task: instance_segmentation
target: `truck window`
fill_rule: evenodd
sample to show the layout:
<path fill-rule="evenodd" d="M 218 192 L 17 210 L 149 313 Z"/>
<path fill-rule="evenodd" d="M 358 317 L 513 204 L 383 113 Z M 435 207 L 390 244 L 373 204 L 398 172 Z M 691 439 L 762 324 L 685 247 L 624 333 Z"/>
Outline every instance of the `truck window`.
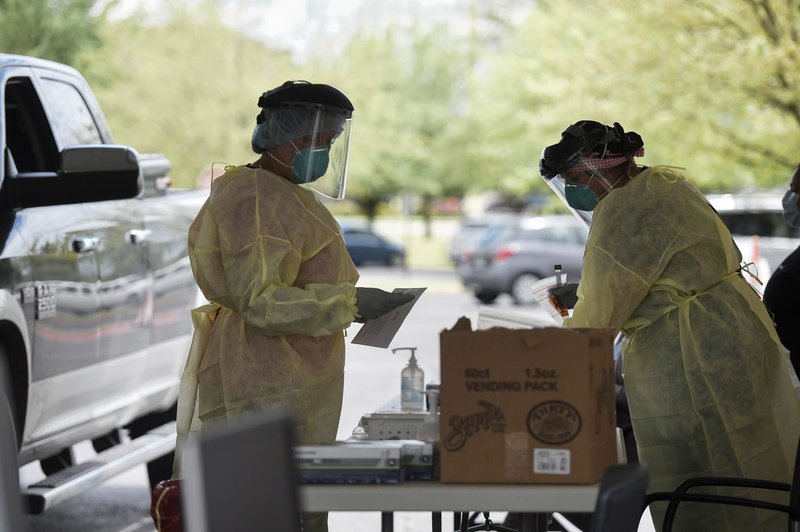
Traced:
<path fill-rule="evenodd" d="M 43 77 L 41 80 L 52 122 L 52 126 L 61 143 L 61 147 L 86 144 L 102 144 L 101 136 L 90 110 L 77 88 L 69 83 L 58 80 Z"/>
<path fill-rule="evenodd" d="M 58 153 L 50 127 L 39 98 L 29 78 L 10 78 L 5 88 L 4 106 L 6 118 L 6 137 L 7 147 L 19 172 L 56 172 L 58 165 Z"/>

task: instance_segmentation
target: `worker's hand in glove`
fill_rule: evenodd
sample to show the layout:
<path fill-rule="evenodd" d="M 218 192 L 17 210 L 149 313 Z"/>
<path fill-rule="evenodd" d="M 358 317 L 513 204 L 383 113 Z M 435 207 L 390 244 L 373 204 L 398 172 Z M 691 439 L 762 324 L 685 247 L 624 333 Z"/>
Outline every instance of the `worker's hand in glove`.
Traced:
<path fill-rule="evenodd" d="M 356 295 L 358 311 L 355 321 L 362 323 L 367 320 L 374 319 L 379 317 L 414 299 L 413 294 L 403 293 L 391 293 L 377 288 L 363 287 L 356 287 Z"/>
<path fill-rule="evenodd" d="M 557 299 L 561 305 L 568 309 L 572 309 L 576 303 L 578 298 L 577 295 L 577 291 L 578 283 L 573 282 L 549 289 L 549 294 Z"/>

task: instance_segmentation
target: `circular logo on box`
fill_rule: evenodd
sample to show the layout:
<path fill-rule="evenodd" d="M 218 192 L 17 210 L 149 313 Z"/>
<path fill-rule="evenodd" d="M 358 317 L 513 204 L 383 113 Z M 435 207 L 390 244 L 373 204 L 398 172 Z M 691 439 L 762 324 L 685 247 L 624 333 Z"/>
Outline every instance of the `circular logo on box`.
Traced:
<path fill-rule="evenodd" d="M 545 401 L 535 406 L 529 413 L 527 419 L 527 427 L 530 434 L 538 440 L 546 444 L 564 444 L 573 439 L 580 431 L 582 422 L 579 412 L 571 405 L 562 401 Z"/>

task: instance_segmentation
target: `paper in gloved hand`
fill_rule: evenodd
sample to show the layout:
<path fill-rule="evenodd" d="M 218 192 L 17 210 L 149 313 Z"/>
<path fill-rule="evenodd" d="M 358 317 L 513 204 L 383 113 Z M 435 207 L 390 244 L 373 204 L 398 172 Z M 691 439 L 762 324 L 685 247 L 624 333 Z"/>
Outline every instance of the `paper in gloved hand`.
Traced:
<path fill-rule="evenodd" d="M 354 321 L 360 323 L 377 318 L 385 314 L 394 310 L 404 304 L 413 300 L 414 296 L 408 293 L 388 292 L 376 287 L 356 287 L 356 300 L 357 312 Z"/>
<path fill-rule="evenodd" d="M 377 318 L 366 321 L 352 340 L 351 343 L 383 348 L 387 348 L 419 297 L 427 288 L 396 288 L 391 293 L 407 293 L 413 295 L 414 299 Z"/>

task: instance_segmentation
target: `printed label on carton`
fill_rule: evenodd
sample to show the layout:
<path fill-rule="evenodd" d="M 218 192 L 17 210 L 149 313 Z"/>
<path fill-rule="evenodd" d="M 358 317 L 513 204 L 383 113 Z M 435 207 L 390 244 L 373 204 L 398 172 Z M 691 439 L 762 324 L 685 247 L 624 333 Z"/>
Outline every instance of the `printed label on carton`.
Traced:
<path fill-rule="evenodd" d="M 533 472 L 536 474 L 546 474 L 569 475 L 571 471 L 571 453 L 569 449 L 560 449 L 536 448 L 533 452 Z"/>

